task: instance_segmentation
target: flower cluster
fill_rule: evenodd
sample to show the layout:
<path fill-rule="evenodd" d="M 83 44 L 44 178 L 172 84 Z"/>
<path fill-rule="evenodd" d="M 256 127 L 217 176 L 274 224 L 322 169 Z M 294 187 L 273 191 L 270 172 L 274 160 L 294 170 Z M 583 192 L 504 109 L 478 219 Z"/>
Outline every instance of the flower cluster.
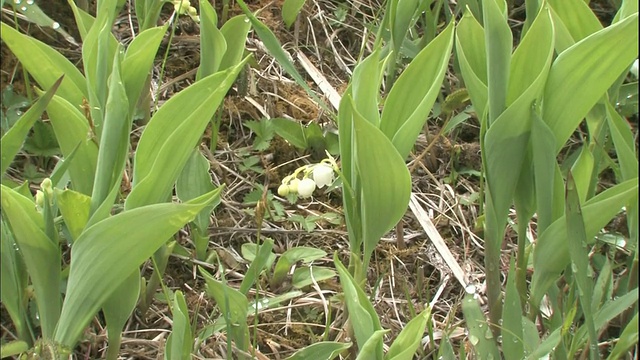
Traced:
<path fill-rule="evenodd" d="M 334 180 L 334 171 L 338 169 L 334 159 L 330 157 L 317 164 L 305 165 L 295 170 L 294 173 L 284 178 L 278 189 L 279 196 L 286 196 L 293 193 L 297 194 L 300 198 L 306 198 L 311 196 L 316 188 L 322 188 L 331 185 Z M 302 179 L 297 178 L 302 172 Z"/>
<path fill-rule="evenodd" d="M 50 178 L 45 178 L 40 185 L 41 190 L 37 190 L 35 197 L 35 202 L 38 209 L 43 209 L 45 202 L 46 198 L 50 205 L 52 205 L 53 193 L 53 187 L 52 182 Z"/>
<path fill-rule="evenodd" d="M 199 15 L 198 17 L 197 9 L 190 4 L 190 0 L 171 0 L 171 2 L 174 6 L 175 11 L 180 15 L 188 15 L 196 22 L 200 21 Z"/>

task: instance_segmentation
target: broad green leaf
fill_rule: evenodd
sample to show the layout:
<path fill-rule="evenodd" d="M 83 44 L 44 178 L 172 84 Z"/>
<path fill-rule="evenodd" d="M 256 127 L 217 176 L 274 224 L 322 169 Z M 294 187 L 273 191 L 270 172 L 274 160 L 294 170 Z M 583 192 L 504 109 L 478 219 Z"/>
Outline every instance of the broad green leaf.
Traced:
<path fill-rule="evenodd" d="M 95 21 L 94 17 L 78 7 L 74 0 L 66 0 L 72 9 L 74 14 L 75 22 L 81 37 L 82 41 L 84 42 L 87 34 L 90 29 Z"/>
<path fill-rule="evenodd" d="M 302 8 L 304 6 L 305 0 L 284 0 L 282 7 L 282 14 L 283 20 L 287 28 L 290 28 L 294 22 Z"/>
<path fill-rule="evenodd" d="M 412 24 L 413 16 L 420 2 L 416 0 L 394 0 L 390 2 L 389 12 L 390 10 L 389 22 L 391 34 L 391 45 L 395 56 L 398 56 L 407 34 L 407 32 Z M 396 76 L 392 73 L 387 76 Z M 435 52 L 436 55 L 441 53 Z"/>
<path fill-rule="evenodd" d="M 109 83 L 109 89 L 104 112 L 103 127 L 101 134 L 95 178 L 91 201 L 91 215 L 106 201 L 110 208 L 115 199 L 109 197 L 112 187 L 120 185 L 124 168 L 129 154 L 129 142 L 132 123 L 132 118 L 129 111 L 128 102 L 124 81 L 121 77 L 121 62 L 120 53 L 116 52 Z"/>
<path fill-rule="evenodd" d="M 168 28 L 168 24 L 164 26 L 151 28 L 139 33 L 128 46 L 121 66 L 122 78 L 126 90 L 126 94 L 129 104 L 129 113 L 132 113 L 141 94 L 147 77 L 150 71 L 161 41 Z"/>
<path fill-rule="evenodd" d="M 55 190 L 57 204 L 59 208 L 65 224 L 72 238 L 72 242 L 79 238 L 89 219 L 91 198 L 87 195 L 69 189 L 61 190 L 56 188 Z"/>
<path fill-rule="evenodd" d="M 456 52 L 462 75 L 478 117 L 480 120 L 484 116 L 488 101 L 487 74 L 487 60 L 485 44 L 484 31 L 482 27 L 467 8 L 464 14 L 456 29 Z"/>
<path fill-rule="evenodd" d="M 283 138 L 293 145 L 301 149 L 307 149 L 308 145 L 304 132 L 304 129 L 301 123 L 297 121 L 284 118 L 274 118 L 269 120 L 273 125 L 276 133 Z"/>
<path fill-rule="evenodd" d="M 324 341 L 322 342 L 315 343 L 295 352 L 292 356 L 289 357 L 285 360 L 305 360 L 309 359 L 326 360 L 331 360 L 338 356 L 342 352 L 351 347 L 353 343 L 345 343 Z"/>
<path fill-rule="evenodd" d="M 485 42 L 487 58 L 488 112 L 488 127 L 499 117 L 506 107 L 507 90 L 509 82 L 509 75 L 513 42 L 511 30 L 501 8 L 507 7 L 503 0 L 488 0 L 482 2 L 483 13 Z"/>
<path fill-rule="evenodd" d="M 28 343 L 24 341 L 20 340 L 16 340 L 3 343 L 0 347 L 0 358 L 8 358 L 12 356 L 17 356 L 24 352 L 28 351 L 29 347 Z"/>
<path fill-rule="evenodd" d="M 24 297 L 28 284 L 28 274 L 22 257 L 19 252 L 17 244 L 4 219 L 0 219 L 0 299 L 3 305 L 8 312 L 19 339 L 31 342 L 31 336 L 28 332 L 27 313 L 26 303 Z"/>
<path fill-rule="evenodd" d="M 392 143 L 381 131 L 355 111 L 353 121 L 356 154 L 355 164 L 361 184 L 361 204 L 360 213 L 362 224 L 364 247 L 364 265 L 366 269 L 370 257 L 381 237 L 393 227 L 402 217 L 406 211 L 411 191 L 411 178 L 403 158 L 398 153 Z M 386 170 L 384 177 L 380 172 L 381 168 Z"/>
<path fill-rule="evenodd" d="M 380 55 L 380 51 L 375 51 L 357 65 L 353 72 L 351 83 L 351 88 L 354 105 L 354 109 L 367 121 L 377 128 L 380 124 L 380 116 L 378 104 L 381 77 L 382 73 L 379 63 Z"/>
<path fill-rule="evenodd" d="M 574 178 L 580 201 L 582 202 L 586 201 L 591 179 L 595 164 L 594 163 L 594 157 L 588 145 L 583 145 L 579 155 L 572 167 L 571 172 Z"/>
<path fill-rule="evenodd" d="M 562 329 L 558 328 L 546 337 L 547 338 L 542 341 L 539 346 L 532 351 L 526 359 L 527 360 L 538 360 L 545 357 L 549 357 L 550 352 L 551 354 L 561 341 L 561 330 Z"/>
<path fill-rule="evenodd" d="M 119 44 L 111 32 L 111 28 L 114 18 L 113 13 L 115 10 L 115 1 L 105 1 L 100 2 L 97 16 L 93 25 L 89 30 L 83 43 L 82 52 L 82 56 L 87 87 L 89 104 L 91 105 L 89 109 L 94 125 L 94 130 L 97 136 L 100 137 L 103 125 L 106 104 L 108 93 L 108 78 L 113 67 L 113 61 L 118 50 Z"/>
<path fill-rule="evenodd" d="M 220 29 L 226 41 L 227 47 L 220 63 L 219 70 L 225 70 L 234 66 L 240 62 L 245 51 L 245 45 L 248 33 L 251 27 L 251 24 L 246 16 L 242 15 L 239 15 L 227 20 Z"/>
<path fill-rule="evenodd" d="M 59 53 L 52 48 L 36 39 L 20 33 L 3 22 L 0 25 L 0 32 L 2 39 L 12 52 L 20 61 L 22 65 L 35 79 L 42 88 L 47 89 L 51 88 L 62 75 L 65 77 L 56 93 L 76 106 L 82 105 L 82 98 L 88 98 L 88 93 L 86 88 L 85 79 L 76 66 Z"/>
<path fill-rule="evenodd" d="M 227 44 L 224 36 L 217 26 L 217 15 L 210 2 L 205 0 L 200 0 L 200 16 L 201 20 L 200 24 L 201 28 L 200 47 L 200 65 L 197 71 L 196 80 L 199 80 L 216 72 L 222 70 L 226 70 L 220 68 L 220 64 L 227 49 Z"/>
<path fill-rule="evenodd" d="M 548 73 L 553 56 L 554 42 L 554 31 L 548 7 L 543 5 L 540 12 L 534 21 L 531 27 L 514 52 L 511 61 L 508 89 L 506 101 L 506 105 L 509 106 L 515 102 L 541 76 L 545 80 Z"/>
<path fill-rule="evenodd" d="M 364 344 L 360 346 L 356 360 L 364 360 L 377 359 L 382 360 L 381 353 L 377 350 L 381 347 L 383 340 L 383 336 L 390 331 L 388 330 L 376 330 L 367 340 Z"/>
<path fill-rule="evenodd" d="M 151 205 L 123 212 L 101 221 L 86 229 L 73 245 L 71 252 L 71 262 L 66 297 L 55 336 L 55 340 L 70 347 L 74 346 L 86 326 L 106 300 L 118 287 L 129 276 L 164 243 L 168 238 L 196 216 L 203 208 L 219 198 L 221 189 L 219 189 L 184 204 L 175 204 L 171 203 Z"/>
<path fill-rule="evenodd" d="M 506 360 L 521 360 L 524 355 L 522 309 L 519 292 L 516 286 L 516 270 L 513 256 L 511 259 L 505 294 L 503 309 L 503 328 L 501 329 L 502 339 L 502 350 Z"/>
<path fill-rule="evenodd" d="M 174 298 L 172 304 L 172 329 L 171 333 L 167 339 L 165 355 L 165 359 L 176 360 L 186 360 L 191 359 L 191 350 L 193 346 L 193 337 L 191 333 L 191 326 L 189 318 L 188 308 L 184 296 L 180 290 L 179 290 L 174 293 Z"/>
<path fill-rule="evenodd" d="M 539 234 L 543 233 L 548 227 L 554 221 L 564 212 L 564 197 L 560 192 L 561 189 L 555 185 L 555 179 L 561 175 L 556 161 L 555 150 L 555 142 L 552 131 L 541 118 L 539 106 L 533 106 L 532 111 L 531 140 L 533 159 L 533 173 L 534 177 L 537 211 L 537 225 Z M 559 198 L 562 202 L 561 206 L 554 203 L 554 200 Z"/>
<path fill-rule="evenodd" d="M 500 359 L 501 357 L 492 333 L 491 327 L 490 327 L 478 302 L 472 294 L 466 293 L 462 303 L 462 309 L 469 333 L 468 338 L 474 348 L 479 359 Z"/>
<path fill-rule="evenodd" d="M 61 76 L 51 87 L 51 88 L 36 101 L 27 112 L 23 114 L 17 122 L 2 136 L 1 143 L 1 152 L 0 175 L 3 175 L 9 167 L 15 156 L 20 150 L 29 131 L 35 122 L 39 119 L 63 80 Z"/>
<path fill-rule="evenodd" d="M 253 243 L 246 243 L 241 245 L 241 253 L 243 258 L 248 261 L 251 262 L 255 260 L 258 248 L 257 244 Z M 270 252 L 268 262 L 267 260 L 266 268 L 271 268 L 276 259 L 276 255 Z"/>
<path fill-rule="evenodd" d="M 565 218 L 561 217 L 548 227 L 546 231 L 539 235 L 533 254 L 534 271 L 531 288 L 531 299 L 533 306 L 539 306 L 542 297 L 552 282 L 557 279 L 557 275 L 566 268 L 570 261 L 569 246 L 567 242 L 567 231 Z M 615 216 L 616 216 L 629 200 L 638 197 L 638 188 L 637 177 L 626 181 L 606 190 L 585 202 L 582 207 L 582 212 L 585 225 L 586 238 L 591 239 Z"/>
<path fill-rule="evenodd" d="M 185 165 L 176 182 L 176 195 L 182 201 L 190 200 L 215 189 L 211 181 L 211 176 L 209 172 L 210 168 L 209 162 L 203 154 L 198 149 L 194 149 L 191 155 Z M 206 234 L 211 221 L 211 211 L 219 204 L 215 203 L 204 209 L 196 218 L 193 223 L 195 224 L 198 232 Z"/>
<path fill-rule="evenodd" d="M 385 359 L 392 360 L 408 360 L 413 359 L 416 352 L 421 343 L 427 323 L 431 315 L 431 308 L 427 308 L 419 314 L 408 323 L 393 342 L 385 356 Z"/>
<path fill-rule="evenodd" d="M 1 184 L 1 194 L 2 212 L 23 258 L 36 294 L 36 300 L 43 339 L 48 339 L 52 337 L 60 315 L 61 304 L 60 285 L 60 267 L 61 259 L 59 247 L 45 234 L 43 217 L 37 210 L 32 200 Z"/>
<path fill-rule="evenodd" d="M 569 31 L 573 44 L 602 29 L 602 26 L 595 14 L 583 0 L 546 0 L 558 17 L 556 20 L 562 21 L 562 25 Z"/>
<path fill-rule="evenodd" d="M 238 73 L 246 61 L 229 70 L 211 75 L 197 82 L 174 96 L 159 109 L 146 127 L 140 139 L 135 156 L 133 180 L 133 188 L 125 203 L 125 208 L 133 208 L 147 204 L 157 203 L 165 201 L 182 169 L 199 141 L 209 121 L 234 81 Z"/>
<path fill-rule="evenodd" d="M 75 149 L 76 152 L 73 161 L 69 166 L 69 172 L 71 179 L 73 189 L 87 195 L 91 195 L 97 165 L 98 151 L 98 147 L 87 120 L 79 109 L 64 99 L 56 95 L 52 99 L 47 107 L 47 111 L 57 139 L 64 157 L 68 158 Z"/>
<path fill-rule="evenodd" d="M 298 247 L 294 247 L 284 252 L 280 257 L 276 263 L 271 281 L 272 286 L 275 285 L 279 285 L 283 282 L 293 265 L 300 262 L 307 264 L 323 257 L 327 255 L 324 250 L 308 247 L 300 246 Z"/>
<path fill-rule="evenodd" d="M 358 346 L 362 348 L 369 339 L 373 336 L 376 331 L 382 330 L 379 318 L 373 306 L 362 289 L 354 280 L 337 256 L 337 252 L 334 256 L 334 263 L 339 274 L 341 286 L 342 286 L 349 316 L 349 320 L 353 329 Z M 382 340 L 375 344 L 376 347 L 373 358 L 382 359 Z"/>
<path fill-rule="evenodd" d="M 307 267 L 300 267 L 296 268 L 291 278 L 291 283 L 294 288 L 300 289 L 313 284 L 314 282 L 319 283 L 326 280 L 330 279 L 336 276 L 336 272 L 332 269 L 324 267 L 314 266 L 309 266 Z"/>
<path fill-rule="evenodd" d="M 203 269 L 199 268 L 201 273 L 205 279 L 207 286 L 207 293 L 214 298 L 227 325 L 227 330 L 231 339 L 235 341 L 237 346 L 242 350 L 246 351 L 249 344 L 249 332 L 247 322 L 247 316 L 249 312 L 247 297 L 237 290 L 215 279 Z"/>
<path fill-rule="evenodd" d="M 256 257 L 251 263 L 240 286 L 240 293 L 246 295 L 249 291 L 252 286 L 257 282 L 262 271 L 266 266 L 269 262 L 270 256 L 272 253 L 274 242 L 271 238 L 266 238 L 260 246 Z"/>
<path fill-rule="evenodd" d="M 398 78 L 390 91 L 385 103 L 380 123 L 380 130 L 390 139 L 402 158 L 406 158 L 413 147 L 418 136 L 422 130 L 435 101 L 440 92 L 440 88 L 447 68 L 453 43 L 454 25 L 452 21 L 448 26 L 415 57 L 404 71 Z"/>
<path fill-rule="evenodd" d="M 636 14 L 616 24 L 595 33 L 582 40 L 559 55 L 555 60 L 551 68 L 546 85 L 544 96 L 543 118 L 555 135 L 556 141 L 556 152 L 560 151 L 580 122 L 619 76 L 638 55 L 638 15 Z"/>
<path fill-rule="evenodd" d="M 123 330 L 137 304 L 140 293 L 140 272 L 136 269 L 133 273 L 122 282 L 105 301 L 102 306 L 102 310 L 106 323 L 108 345 L 106 359 L 117 359 L 120 352 L 120 348 Z"/>
<path fill-rule="evenodd" d="M 612 23 L 616 23 L 634 14 L 634 13 L 638 13 L 638 2 L 633 0 L 622 0 L 622 5 L 621 5 L 612 22 Z"/>

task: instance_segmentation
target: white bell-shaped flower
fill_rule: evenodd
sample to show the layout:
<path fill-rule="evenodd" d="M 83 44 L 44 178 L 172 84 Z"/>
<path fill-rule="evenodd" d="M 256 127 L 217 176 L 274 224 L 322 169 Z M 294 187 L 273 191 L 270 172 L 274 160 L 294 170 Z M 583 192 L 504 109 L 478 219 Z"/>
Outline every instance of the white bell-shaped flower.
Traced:
<path fill-rule="evenodd" d="M 312 176 L 318 188 L 323 188 L 324 186 L 328 186 L 332 184 L 334 180 L 334 173 L 333 169 L 329 164 L 321 163 L 316 165 L 313 169 Z"/>
<path fill-rule="evenodd" d="M 306 198 L 311 196 L 316 187 L 316 184 L 313 179 L 307 178 L 300 180 L 297 185 L 297 189 L 298 195 L 302 198 Z"/>

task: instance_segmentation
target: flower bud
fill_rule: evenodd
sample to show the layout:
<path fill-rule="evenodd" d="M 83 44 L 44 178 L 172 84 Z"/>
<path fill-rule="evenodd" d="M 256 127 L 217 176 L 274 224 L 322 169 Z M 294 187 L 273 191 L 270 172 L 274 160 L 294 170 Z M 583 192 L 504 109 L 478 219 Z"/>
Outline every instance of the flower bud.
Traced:
<path fill-rule="evenodd" d="M 278 194 L 281 196 L 287 196 L 290 192 L 290 190 L 289 185 L 283 184 L 281 184 L 278 189 Z"/>
<path fill-rule="evenodd" d="M 316 184 L 313 179 L 307 178 L 304 179 L 299 181 L 297 188 L 298 192 L 298 195 L 302 198 L 306 198 L 311 196 L 316 187 Z"/>
<path fill-rule="evenodd" d="M 334 173 L 333 168 L 329 165 L 324 163 L 320 163 L 315 166 L 313 170 L 312 176 L 318 188 L 322 188 L 322 187 L 331 185 L 334 180 Z"/>
<path fill-rule="evenodd" d="M 44 194 L 41 190 L 37 190 L 35 196 L 35 202 L 36 206 L 40 209 L 42 209 L 44 205 Z"/>

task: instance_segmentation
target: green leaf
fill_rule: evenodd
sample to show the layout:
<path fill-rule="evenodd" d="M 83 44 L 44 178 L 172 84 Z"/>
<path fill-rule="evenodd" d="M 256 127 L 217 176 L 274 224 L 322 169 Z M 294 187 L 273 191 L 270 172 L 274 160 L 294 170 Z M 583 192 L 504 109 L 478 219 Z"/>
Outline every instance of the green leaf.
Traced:
<path fill-rule="evenodd" d="M 146 127 L 140 139 L 135 156 L 133 180 L 133 188 L 125 203 L 127 209 L 149 204 L 165 201 L 181 171 L 200 139 L 208 123 L 246 61 L 227 71 L 214 74 L 199 81 L 174 96 L 159 109 Z"/>
<path fill-rule="evenodd" d="M 362 360 L 377 359 L 382 360 L 381 353 L 378 351 L 382 344 L 383 338 L 384 335 L 390 331 L 388 330 L 384 330 L 376 330 L 367 340 L 362 346 L 361 344 L 356 360 Z"/>
<path fill-rule="evenodd" d="M 623 358 L 628 351 L 638 344 L 638 312 L 636 312 L 634 316 L 628 323 L 619 337 L 617 342 L 615 346 L 607 359 L 611 359 L 611 360 Z"/>
<path fill-rule="evenodd" d="M 353 329 L 358 346 L 362 349 L 369 339 L 373 337 L 375 332 L 382 330 L 379 318 L 373 306 L 360 286 L 356 284 L 353 278 L 338 258 L 336 253 L 334 256 L 334 262 L 340 277 L 340 282 L 342 286 L 351 324 Z M 382 341 L 377 341 L 375 344 L 374 358 L 382 359 Z"/>
<path fill-rule="evenodd" d="M 197 149 L 194 149 L 178 178 L 176 182 L 176 194 L 179 199 L 183 201 L 188 201 L 215 189 L 211 180 L 211 176 L 209 172 L 210 168 L 210 164 L 206 157 Z M 196 218 L 193 222 L 200 233 L 205 234 L 207 233 L 210 223 L 211 212 L 218 203 L 215 203 L 204 209 Z"/>
<path fill-rule="evenodd" d="M 516 284 L 516 274 L 514 258 L 511 258 L 509 273 L 507 281 L 503 310 L 503 326 L 501 333 L 503 338 L 502 345 L 502 351 L 506 360 L 521 360 L 524 355 L 522 310 L 519 293 Z"/>
<path fill-rule="evenodd" d="M 123 212 L 101 221 L 85 230 L 73 245 L 71 252 L 71 262 L 66 297 L 55 336 L 55 340 L 70 347 L 74 346 L 83 332 L 84 328 L 109 296 L 147 259 L 173 234 L 190 221 L 205 207 L 219 198 L 221 188 L 184 204 L 167 203 L 147 206 Z"/>
<path fill-rule="evenodd" d="M 220 63 L 219 70 L 225 70 L 234 66 L 240 62 L 245 51 L 245 46 L 248 33 L 251 27 L 251 24 L 246 16 L 242 15 L 238 15 L 227 20 L 221 28 L 220 30 L 226 41 L 227 47 Z"/>
<path fill-rule="evenodd" d="M 53 336 L 60 314 L 61 304 L 60 287 L 60 266 L 61 260 L 60 251 L 57 244 L 52 241 L 44 232 L 44 223 L 42 215 L 38 213 L 32 200 L 3 185 L 0 185 L 2 209 L 3 214 L 23 257 L 28 272 L 35 291 L 38 295 L 35 300 L 38 307 L 38 311 L 43 338 L 49 339 Z"/>
<path fill-rule="evenodd" d="M 377 128 L 380 126 L 380 115 L 378 105 L 379 92 L 382 73 L 380 65 L 380 51 L 375 51 L 357 65 L 353 72 L 351 83 L 351 89 L 354 109 L 368 122 Z"/>
<path fill-rule="evenodd" d="M 154 59 L 164 35 L 166 33 L 169 23 L 164 26 L 156 27 L 145 30 L 138 34 L 128 46 L 121 66 L 122 78 L 126 91 L 126 95 L 129 105 L 129 113 L 132 114 L 135 107 L 140 96 L 143 91 L 144 84 L 153 64 Z"/>
<path fill-rule="evenodd" d="M 312 285 L 314 282 L 319 283 L 326 280 L 330 279 L 336 276 L 336 272 L 332 269 L 324 267 L 314 266 L 310 266 L 306 267 L 300 267 L 296 268 L 291 278 L 291 283 L 294 288 L 303 289 L 301 288 Z"/>
<path fill-rule="evenodd" d="M 487 72 L 487 62 L 484 30 L 468 9 L 467 9 L 456 29 L 456 51 L 462 75 L 470 97 L 479 119 L 483 118 L 488 103 Z"/>
<path fill-rule="evenodd" d="M 247 298 L 242 293 L 215 279 L 203 269 L 199 268 L 201 273 L 205 279 L 207 286 L 207 293 L 214 298 L 227 325 L 227 330 L 231 339 L 235 341 L 237 346 L 242 350 L 246 351 L 249 344 L 249 332 L 247 322 L 247 316 L 249 311 L 248 306 L 249 306 Z"/>
<path fill-rule="evenodd" d="M 482 2 L 483 13 L 485 42 L 487 58 L 488 92 L 488 122 L 489 126 L 500 116 L 506 107 L 507 91 L 509 80 L 511 57 L 513 42 L 511 30 L 503 13 L 500 8 L 506 8 L 505 0 L 490 0 Z"/>
<path fill-rule="evenodd" d="M 322 342 L 315 343 L 295 352 L 292 356 L 289 357 L 285 360 L 304 360 L 308 359 L 321 360 L 330 360 L 336 357 L 342 352 L 351 347 L 353 343 L 345 343 L 324 341 Z"/>
<path fill-rule="evenodd" d="M 97 144 L 92 137 L 91 129 L 87 120 L 78 108 L 59 96 L 54 96 L 47 107 L 47 111 L 63 156 L 68 159 L 75 150 L 76 153 L 72 162 L 69 166 L 69 172 L 71 179 L 73 189 L 87 195 L 91 195 L 96 172 L 98 153 L 98 148 Z"/>
<path fill-rule="evenodd" d="M 282 15 L 285 25 L 289 29 L 294 22 L 302 8 L 304 6 L 305 0 L 284 0 L 282 7 Z"/>
<path fill-rule="evenodd" d="M 440 88 L 447 68 L 453 43 L 454 25 L 452 21 L 448 26 L 415 57 L 399 77 L 390 91 L 385 103 L 380 124 L 380 130 L 390 139 L 402 158 L 406 158 L 413 147 L 418 136 L 422 130 L 435 101 L 440 92 Z"/>
<path fill-rule="evenodd" d="M 242 294 L 247 295 L 250 289 L 258 280 L 259 275 L 269 262 L 273 247 L 274 243 L 272 239 L 266 238 L 259 247 L 257 255 L 251 264 L 244 277 L 239 289 Z"/>
<path fill-rule="evenodd" d="M 355 162 L 362 188 L 360 213 L 362 218 L 362 227 L 364 243 L 364 267 L 366 268 L 371 254 L 382 236 L 398 223 L 406 211 L 411 191 L 411 178 L 404 161 L 388 138 L 368 121 L 362 118 L 359 113 L 354 112 L 353 122 L 356 154 L 355 155 Z M 385 175 L 380 174 L 380 168 L 385 169 Z"/>
<path fill-rule="evenodd" d="M 226 70 L 220 68 L 220 64 L 227 49 L 227 44 L 224 36 L 221 31 L 217 28 L 217 15 L 210 2 L 205 0 L 200 0 L 200 24 L 201 28 L 200 47 L 200 65 L 197 71 L 196 80 L 199 80 L 216 72 L 222 70 Z"/>
<path fill-rule="evenodd" d="M 275 132 L 280 136 L 286 140 L 293 145 L 301 149 L 307 149 L 308 145 L 303 126 L 299 121 L 282 118 L 274 118 L 269 120 L 272 124 Z"/>
<path fill-rule="evenodd" d="M 109 208 L 115 200 L 115 194 L 111 191 L 114 186 L 119 187 L 122 181 L 122 176 L 129 153 L 130 134 L 133 120 L 129 108 L 125 106 L 128 102 L 124 81 L 121 77 L 121 65 L 120 52 L 116 52 L 109 83 L 109 89 L 106 101 L 98 155 L 96 174 L 91 201 L 91 215 L 105 202 Z"/>
<path fill-rule="evenodd" d="M 2 39 L 7 45 L 11 51 L 20 61 L 22 65 L 35 79 L 42 88 L 47 89 L 51 88 L 63 74 L 65 77 L 56 93 L 76 106 L 82 105 L 82 98 L 88 98 L 88 93 L 86 88 L 85 79 L 76 66 L 55 50 L 47 45 L 31 37 L 23 35 L 3 22 L 0 25 L 0 32 Z"/>
<path fill-rule="evenodd" d="M 492 334 L 491 328 L 487 322 L 479 305 L 473 294 L 466 293 L 462 305 L 462 309 L 469 333 L 469 340 L 476 351 L 478 358 L 483 359 L 487 359 L 491 358 L 496 359 L 500 359 L 501 357 Z"/>
<path fill-rule="evenodd" d="M 427 322 L 431 315 L 431 309 L 427 307 L 427 308 L 410 321 L 399 334 L 390 347 L 384 359 L 393 360 L 409 360 L 413 359 L 416 352 L 421 343 L 427 323 Z"/>
<path fill-rule="evenodd" d="M 28 273 L 23 259 L 19 252 L 17 244 L 3 217 L 0 221 L 0 300 L 9 314 L 12 323 L 15 328 L 18 338 L 27 341 L 32 341 L 31 336 L 28 332 L 27 307 L 27 303 L 24 298 L 28 284 Z"/>
<path fill-rule="evenodd" d="M 193 346 L 193 338 L 191 332 L 191 327 L 187 305 L 184 297 L 181 291 L 177 290 L 174 294 L 174 298 L 172 304 L 172 321 L 173 321 L 171 333 L 167 339 L 165 355 L 165 359 L 178 360 L 186 360 L 191 359 L 191 349 Z"/>
<path fill-rule="evenodd" d="M 575 43 L 602 29 L 602 25 L 593 11 L 589 8 L 588 3 L 582 0 L 549 0 L 547 1 L 553 10 L 554 18 L 554 23 L 557 27 L 561 27 L 567 31 L 569 36 L 564 38 L 568 39 L 558 41 L 559 46 L 557 50 L 559 54 Z"/>
<path fill-rule="evenodd" d="M 89 219 L 91 197 L 86 195 L 69 189 L 61 190 L 56 188 L 54 189 L 57 203 L 66 226 L 72 238 L 72 242 L 76 240 L 81 234 Z"/>
<path fill-rule="evenodd" d="M 120 352 L 120 348 L 122 337 L 122 332 L 130 318 L 133 311 L 136 306 L 140 293 L 140 272 L 136 269 L 133 273 L 122 282 L 105 301 L 102 308 L 106 323 L 108 344 L 107 355 L 107 359 L 117 359 Z"/>
<path fill-rule="evenodd" d="M 540 234 L 533 253 L 534 272 L 531 287 L 531 299 L 533 306 L 538 307 L 544 294 L 552 282 L 557 279 L 557 275 L 566 268 L 570 261 L 569 246 L 567 241 L 561 241 L 557 239 L 567 239 L 566 219 L 561 217 L 548 227 L 546 231 Z M 584 203 L 582 207 L 582 215 L 584 219 L 586 238 L 591 239 L 615 216 L 619 213 L 622 208 L 631 199 L 638 198 L 638 188 L 637 177 L 621 183 L 602 192 Z"/>
<path fill-rule="evenodd" d="M 15 156 L 19 151 L 32 126 L 39 119 L 63 80 L 63 76 L 57 80 L 45 94 L 41 96 L 21 118 L 2 136 L 1 142 L 1 153 L 0 174 L 4 174 L 9 167 Z"/>
<path fill-rule="evenodd" d="M 556 154 L 561 150 L 580 122 L 607 90 L 628 67 L 638 54 L 638 15 L 636 14 L 618 23 L 589 36 L 560 54 L 555 60 L 551 68 L 546 85 L 544 96 L 543 118 L 555 135 L 556 143 Z"/>

